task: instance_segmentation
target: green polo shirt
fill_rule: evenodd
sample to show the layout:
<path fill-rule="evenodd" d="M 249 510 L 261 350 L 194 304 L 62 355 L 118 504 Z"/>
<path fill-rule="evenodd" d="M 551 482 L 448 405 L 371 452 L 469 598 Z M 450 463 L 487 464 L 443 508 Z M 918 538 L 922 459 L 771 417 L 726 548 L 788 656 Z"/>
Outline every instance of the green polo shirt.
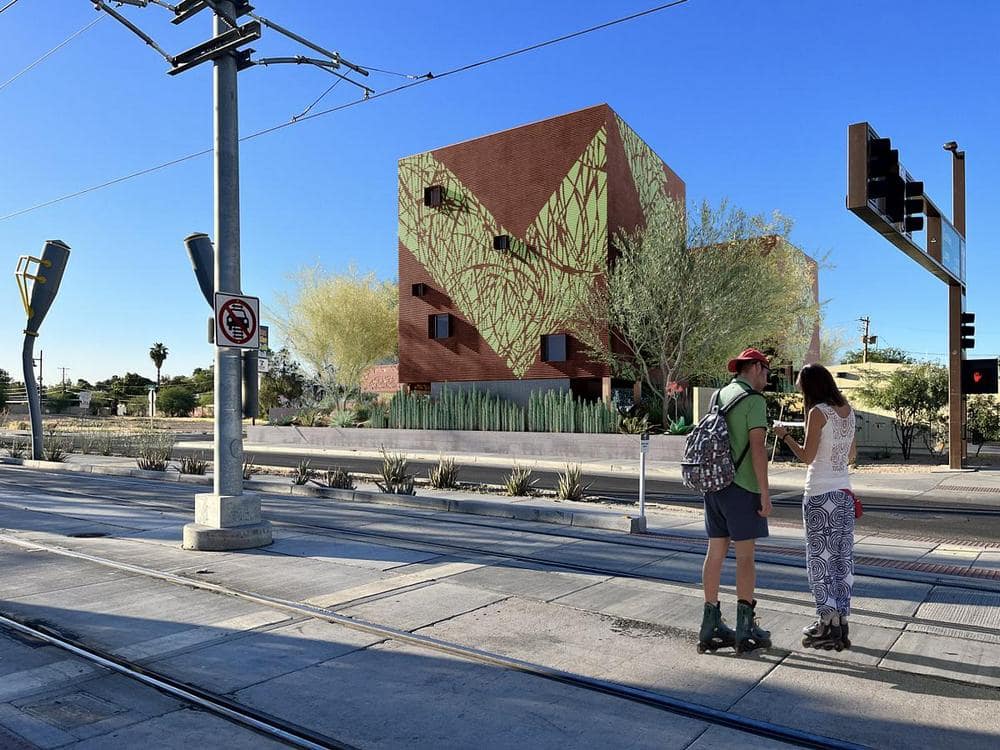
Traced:
<path fill-rule="evenodd" d="M 761 394 L 760 397 L 752 396 L 745 398 L 730 411 L 726 416 L 734 464 L 749 444 L 749 431 L 756 428 L 767 429 L 766 401 Z M 735 474 L 734 483 L 751 492 L 760 493 L 760 488 L 753 467 L 751 454 L 748 450 L 746 455 Z M 753 390 L 749 383 L 736 377 L 730 384 L 722 388 L 719 397 L 719 407 L 724 407 L 736 398 L 740 393 Z"/>

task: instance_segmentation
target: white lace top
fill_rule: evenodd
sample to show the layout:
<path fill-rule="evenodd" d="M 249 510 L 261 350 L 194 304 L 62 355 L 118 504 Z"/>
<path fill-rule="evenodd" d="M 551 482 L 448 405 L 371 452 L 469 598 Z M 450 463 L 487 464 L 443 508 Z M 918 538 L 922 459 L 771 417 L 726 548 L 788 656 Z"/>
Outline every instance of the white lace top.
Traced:
<path fill-rule="evenodd" d="M 826 404 L 818 404 L 817 408 L 825 415 L 826 421 L 821 430 L 820 440 L 815 460 L 808 466 L 805 484 L 805 495 L 810 497 L 825 494 L 834 490 L 851 488 L 848 470 L 848 459 L 851 446 L 855 437 L 856 421 L 853 409 L 849 411 L 846 417 L 839 416 L 833 407 Z"/>

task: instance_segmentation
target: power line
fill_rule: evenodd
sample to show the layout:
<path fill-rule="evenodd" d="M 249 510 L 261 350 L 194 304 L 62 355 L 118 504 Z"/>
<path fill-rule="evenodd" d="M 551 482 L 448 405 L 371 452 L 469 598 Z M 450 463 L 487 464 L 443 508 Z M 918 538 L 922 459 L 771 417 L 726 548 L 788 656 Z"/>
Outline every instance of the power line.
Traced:
<path fill-rule="evenodd" d="M 0 14 L 1 14 L 10 8 L 18 2 L 18 0 L 11 0 L 7 4 L 0 8 Z"/>
<path fill-rule="evenodd" d="M 20 77 L 31 70 L 66 45 L 78 36 L 85 32 L 101 20 L 104 16 L 98 16 L 97 18 L 74 33 L 9 79 L 0 85 L 0 91 L 1 91 Z"/>
<path fill-rule="evenodd" d="M 240 138 L 241 143 L 310 120 L 337 112 L 367 102 L 401 92 L 414 87 L 491 64 L 633 20 L 687 3 L 689 0 L 675 0 L 658 6 L 578 31 L 509 52 L 458 67 L 439 73 L 429 73 L 420 78 L 382 92 L 372 94 L 316 113 L 299 115 L 287 121 Z M 147 174 L 211 153 L 213 149 L 209 148 L 147 168 L 62 196 L 0 216 L 1 222 Z"/>

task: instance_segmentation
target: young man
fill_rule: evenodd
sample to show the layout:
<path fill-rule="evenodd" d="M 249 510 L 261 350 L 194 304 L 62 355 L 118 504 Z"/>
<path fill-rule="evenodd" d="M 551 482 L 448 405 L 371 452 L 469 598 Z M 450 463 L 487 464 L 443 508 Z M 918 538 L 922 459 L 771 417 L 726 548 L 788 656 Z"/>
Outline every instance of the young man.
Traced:
<path fill-rule="evenodd" d="M 705 495 L 705 522 L 709 545 L 703 568 L 704 612 L 698 647 L 699 652 L 733 644 L 738 653 L 771 646 L 770 633 L 759 628 L 755 613 L 755 540 L 769 535 L 767 517 L 772 509 L 768 484 L 765 439 L 767 429 L 766 404 L 761 392 L 766 386 L 770 373 L 768 357 L 757 349 L 749 348 L 728 362 L 728 369 L 736 377 L 720 391 L 718 403 L 723 409 L 744 393 L 750 393 L 725 414 L 736 473 L 733 483 L 721 491 Z M 722 619 L 718 595 L 722 568 L 731 540 L 734 544 L 737 564 L 736 585 L 738 599 L 736 633 Z"/>

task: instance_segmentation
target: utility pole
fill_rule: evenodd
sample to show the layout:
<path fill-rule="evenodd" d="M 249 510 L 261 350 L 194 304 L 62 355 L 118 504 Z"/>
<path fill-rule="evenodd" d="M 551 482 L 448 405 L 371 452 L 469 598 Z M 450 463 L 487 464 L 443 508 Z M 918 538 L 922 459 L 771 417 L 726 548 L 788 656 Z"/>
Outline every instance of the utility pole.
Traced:
<path fill-rule="evenodd" d="M 66 379 L 65 375 L 66 371 L 70 369 L 66 367 L 60 367 L 58 368 L 61 372 L 61 383 L 62 391 L 65 395 L 66 391 Z"/>
<path fill-rule="evenodd" d="M 870 318 L 866 316 L 859 319 L 859 321 L 862 325 L 862 329 L 863 357 L 862 362 L 867 364 L 868 358 L 869 332 L 870 322 Z"/>
<path fill-rule="evenodd" d="M 169 75 L 177 75 L 210 60 L 213 64 L 214 149 L 214 223 L 216 246 L 214 252 L 211 289 L 207 271 L 196 270 L 202 290 L 214 310 L 215 295 L 241 295 L 238 97 L 237 72 L 255 65 L 308 63 L 363 89 L 366 97 L 375 91 L 335 71 L 343 66 L 366 77 L 369 72 L 267 19 L 254 14 L 247 0 L 183 0 L 174 6 L 158 0 L 125 0 L 130 5 L 145 7 L 152 2 L 174 13 L 173 23 L 180 24 L 209 8 L 212 12 L 212 38 L 176 55 L 170 55 L 142 30 L 109 5 L 109 0 L 91 0 L 97 9 L 108 13 L 160 54 L 170 65 Z M 242 393 L 243 359 L 241 347 L 216 342 L 214 383 L 215 389 L 215 423 L 213 492 L 196 495 L 195 522 L 183 527 L 183 548 L 203 550 L 228 550 L 263 546 L 272 543 L 271 523 L 261 518 L 259 495 L 243 493 Z M 240 49 L 260 38 L 262 25 L 323 55 L 323 59 L 297 57 L 251 59 L 252 49 Z M 253 20 L 240 25 L 239 18 L 249 14 Z M 206 236 L 194 234 L 188 240 L 203 238 L 211 245 Z"/>

